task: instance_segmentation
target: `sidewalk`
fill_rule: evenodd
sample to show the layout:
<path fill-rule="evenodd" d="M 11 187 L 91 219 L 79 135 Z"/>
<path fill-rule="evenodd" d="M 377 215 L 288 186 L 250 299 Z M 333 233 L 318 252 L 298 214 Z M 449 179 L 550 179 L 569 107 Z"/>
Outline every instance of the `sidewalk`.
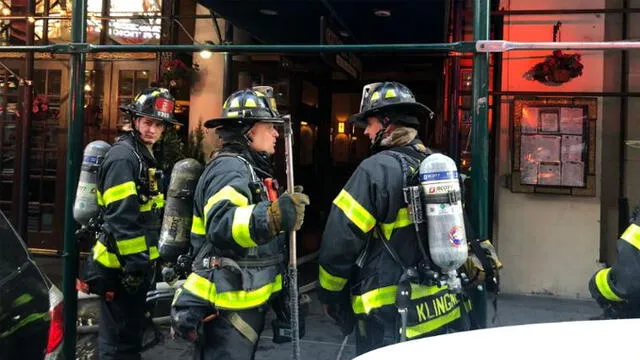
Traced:
<path fill-rule="evenodd" d="M 492 324 L 494 313 L 491 302 L 488 304 L 489 312 L 488 320 L 491 327 L 529 324 L 534 323 L 586 320 L 590 317 L 600 314 L 599 308 L 594 301 L 565 299 L 550 297 L 501 294 L 498 300 L 498 315 Z M 306 334 L 301 341 L 301 359 L 309 360 L 322 359 L 335 359 L 343 339 L 340 335 L 339 330 L 322 315 L 321 307 L 313 292 L 309 294 L 313 300 L 309 308 L 309 314 L 306 320 Z M 168 337 L 169 327 L 163 327 L 162 331 L 167 337 L 165 342 L 154 347 L 143 353 L 143 359 L 147 360 L 156 359 L 172 359 L 181 360 L 192 359 L 192 345 L 179 339 L 173 340 Z M 256 360 L 276 360 L 290 359 L 292 350 L 291 344 L 276 344 L 272 342 L 271 316 L 267 318 L 265 329 L 260 339 Z M 85 360 L 97 359 L 95 352 L 95 334 L 81 335 L 78 339 L 78 359 Z M 62 262 L 58 259 L 36 258 L 39 265 L 44 268 L 54 282 L 60 282 L 61 276 Z M 355 341 L 351 334 L 342 354 L 342 360 L 355 358 Z"/>
<path fill-rule="evenodd" d="M 586 320 L 590 317 L 600 314 L 598 306 L 593 301 L 571 300 L 535 296 L 501 295 L 498 301 L 498 317 L 491 327 L 536 323 L 566 321 Z M 307 321 L 307 329 L 306 336 L 301 341 L 301 359 L 309 360 L 320 359 L 335 359 L 343 339 L 339 335 L 338 329 L 322 316 L 318 302 L 312 293 L 313 301 Z M 191 350 L 189 344 L 183 341 L 168 339 L 165 343 L 149 350 L 143 354 L 143 359 L 148 360 L 161 358 L 170 359 L 191 359 Z M 291 358 L 291 344 L 274 344 L 271 340 L 271 330 L 269 322 L 260 340 L 256 360 L 278 360 Z M 352 334 L 342 354 L 342 360 L 355 358 L 355 344 Z M 490 304 L 489 309 L 489 323 L 493 318 L 494 312 Z"/>

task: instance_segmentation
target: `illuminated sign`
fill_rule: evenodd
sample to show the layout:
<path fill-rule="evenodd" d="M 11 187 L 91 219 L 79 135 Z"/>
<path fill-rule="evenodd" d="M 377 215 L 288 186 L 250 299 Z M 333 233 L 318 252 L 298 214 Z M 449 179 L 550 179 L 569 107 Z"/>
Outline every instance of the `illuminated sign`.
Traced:
<path fill-rule="evenodd" d="M 136 19 L 140 16 L 159 16 L 161 7 L 158 0 L 111 0 L 110 16 L 120 17 L 109 21 L 108 32 L 109 37 L 116 42 L 122 44 L 134 44 L 159 43 L 161 34 L 161 19 Z M 89 32 L 99 33 L 103 30 L 100 18 L 102 6 L 102 0 L 88 0 L 88 28 Z"/>

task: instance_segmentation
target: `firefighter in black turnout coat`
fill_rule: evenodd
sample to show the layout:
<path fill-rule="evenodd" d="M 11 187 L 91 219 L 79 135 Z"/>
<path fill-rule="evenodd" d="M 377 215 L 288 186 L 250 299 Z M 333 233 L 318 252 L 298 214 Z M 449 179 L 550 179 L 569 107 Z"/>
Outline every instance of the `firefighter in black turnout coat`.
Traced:
<path fill-rule="evenodd" d="M 273 126 L 284 123 L 277 111 L 271 88 L 261 87 L 234 92 L 223 104 L 223 117 L 207 121 L 204 126 L 216 129 L 216 134 L 222 139 L 223 145 L 206 167 L 197 184 L 194 200 L 194 214 L 191 235 L 191 255 L 193 259 L 193 270 L 174 298 L 172 309 L 172 328 L 180 336 L 195 342 L 194 359 L 253 359 L 260 335 L 264 327 L 265 315 L 270 305 L 287 291 L 282 282 L 286 265 L 286 245 L 284 233 L 301 228 L 305 207 L 310 201 L 302 192 L 284 193 L 278 197 L 275 189 L 270 158 L 274 154 L 278 132 Z"/>
<path fill-rule="evenodd" d="M 640 317 L 640 224 L 632 222 L 617 240 L 617 261 L 611 266 L 599 270 L 590 278 L 589 287 L 592 296 L 603 309 L 605 318 L 635 318 Z"/>
<path fill-rule="evenodd" d="M 108 151 L 98 171 L 97 200 L 100 210 L 101 231 L 85 265 L 84 290 L 99 295 L 101 300 L 98 352 L 101 360 L 118 359 L 140 359 L 145 311 L 146 294 L 154 276 L 154 264 L 159 255 L 157 246 L 164 207 L 164 196 L 159 186 L 162 182 L 161 172 L 156 170 L 156 161 L 153 155 L 152 147 L 160 138 L 167 124 L 180 125 L 173 116 L 175 99 L 165 88 L 147 88 L 137 95 L 132 103 L 121 108 L 131 119 L 133 130 L 119 138 Z"/>
<path fill-rule="evenodd" d="M 360 113 L 354 115 L 348 120 L 365 129 L 364 133 L 370 138 L 374 154 L 362 162 L 334 200 L 324 232 L 319 255 L 319 298 L 325 305 L 325 312 L 338 323 L 345 335 L 351 332 L 355 326 L 358 354 L 398 341 L 400 330 L 396 305 L 396 292 L 405 267 L 413 266 L 423 260 L 417 244 L 416 231 L 409 216 L 402 190 L 406 183 L 400 158 L 404 159 L 409 166 L 408 172 L 417 172 L 420 163 L 430 152 L 417 137 L 417 128 L 433 115 L 430 109 L 416 101 L 412 92 L 405 86 L 395 81 L 366 85 L 363 90 Z M 461 318 L 461 304 L 446 286 L 431 285 L 411 282 L 412 296 L 417 301 L 410 309 L 406 337 L 410 339 L 441 333 Z M 386 248 L 388 244 L 398 259 Z"/>

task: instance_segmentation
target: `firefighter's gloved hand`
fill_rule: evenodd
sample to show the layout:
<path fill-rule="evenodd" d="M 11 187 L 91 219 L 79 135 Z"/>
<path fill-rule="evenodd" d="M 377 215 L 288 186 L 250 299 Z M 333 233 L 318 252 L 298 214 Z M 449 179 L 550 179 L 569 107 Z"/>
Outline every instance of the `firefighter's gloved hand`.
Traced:
<path fill-rule="evenodd" d="M 309 197 L 305 194 L 297 192 L 292 193 L 285 193 L 270 204 L 267 210 L 268 224 L 270 233 L 273 237 L 283 231 L 299 230 L 302 225 L 304 218 L 305 207 L 310 204 Z"/>
<path fill-rule="evenodd" d="M 122 277 L 122 284 L 126 291 L 132 294 L 138 292 L 145 283 L 145 276 L 141 274 L 135 273 L 125 273 Z"/>
<path fill-rule="evenodd" d="M 470 253 L 464 266 L 465 271 L 473 283 L 476 284 L 484 283 L 486 280 L 486 271 L 477 255 L 473 253 L 470 248 Z M 479 243 L 480 247 L 490 262 L 492 266 L 494 274 L 497 274 L 498 272 L 503 266 L 497 255 L 495 248 L 489 240 L 485 240 Z"/>

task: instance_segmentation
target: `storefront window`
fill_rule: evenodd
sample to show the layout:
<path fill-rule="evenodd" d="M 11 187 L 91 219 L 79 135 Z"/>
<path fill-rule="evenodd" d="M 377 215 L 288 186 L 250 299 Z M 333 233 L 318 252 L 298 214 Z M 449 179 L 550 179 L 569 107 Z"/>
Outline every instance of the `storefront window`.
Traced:
<path fill-rule="evenodd" d="M 106 42 L 116 44 L 159 44 L 161 33 L 161 19 L 136 19 L 141 16 L 161 16 L 161 5 L 160 0 L 109 0 L 109 16 L 116 17 L 108 22 L 108 29 L 103 29 L 102 16 L 102 10 L 103 0 L 88 0 L 87 7 L 87 42 L 96 44 L 100 43 L 102 32 L 107 31 Z M 36 16 L 45 16 L 48 12 L 49 20 L 35 20 L 35 44 L 70 42 L 71 38 L 71 21 L 67 19 L 72 15 L 72 0 L 36 0 Z M 27 22 L 22 20 L 0 20 L 0 45 L 19 45 L 25 43 Z M 0 3 L 0 16 L 13 16 L 26 15 L 28 0 L 6 0 Z"/>

